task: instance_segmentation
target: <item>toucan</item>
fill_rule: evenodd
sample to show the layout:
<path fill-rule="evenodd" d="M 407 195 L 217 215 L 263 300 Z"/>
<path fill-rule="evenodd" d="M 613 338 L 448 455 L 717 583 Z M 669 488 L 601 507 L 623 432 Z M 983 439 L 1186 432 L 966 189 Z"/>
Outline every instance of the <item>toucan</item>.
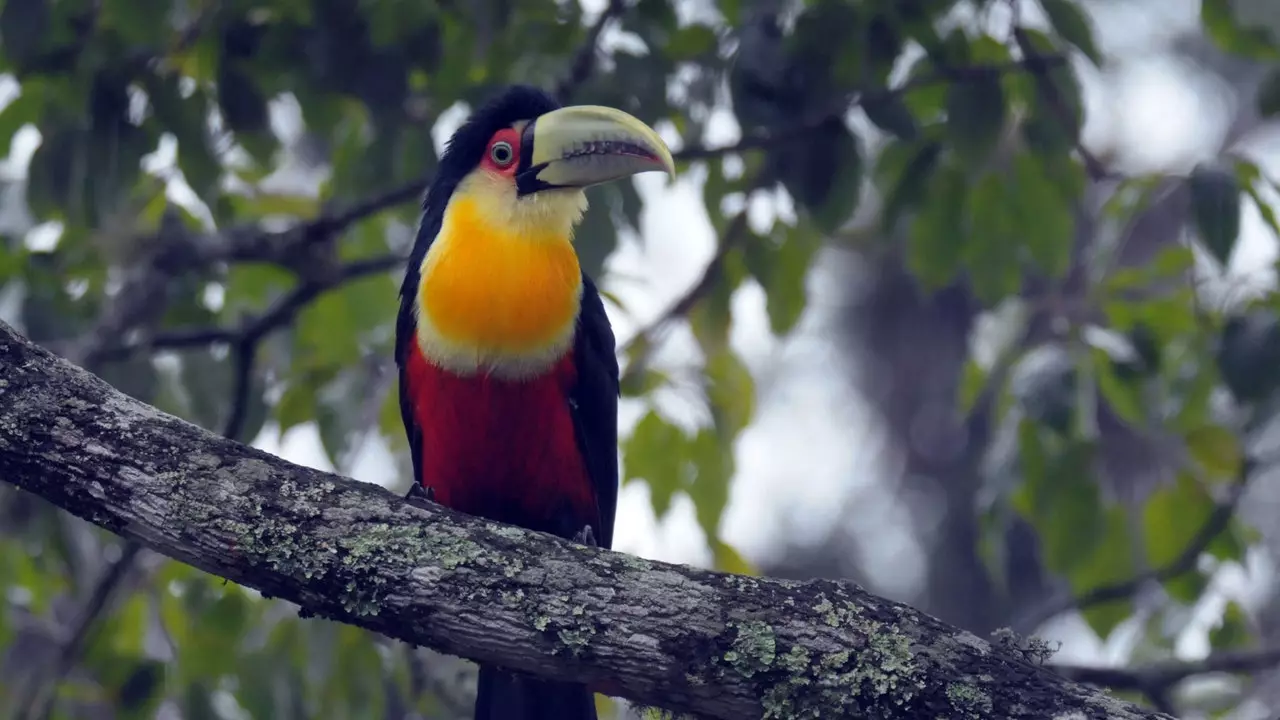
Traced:
<path fill-rule="evenodd" d="M 510 86 L 476 110 L 449 139 L 423 202 L 421 219 L 401 290 L 395 345 L 401 411 L 415 473 L 408 497 L 414 502 L 434 502 L 465 513 L 606 548 L 612 545 L 618 488 L 617 421 L 619 374 L 614 335 L 596 284 L 582 271 L 573 243 L 575 230 L 587 207 L 586 188 L 653 170 L 675 175 L 672 153 L 654 130 L 628 113 L 604 106 L 562 106 L 537 87 Z M 547 681 L 494 666 L 480 666 L 475 720 L 597 720 L 593 691 L 581 684 Z"/>

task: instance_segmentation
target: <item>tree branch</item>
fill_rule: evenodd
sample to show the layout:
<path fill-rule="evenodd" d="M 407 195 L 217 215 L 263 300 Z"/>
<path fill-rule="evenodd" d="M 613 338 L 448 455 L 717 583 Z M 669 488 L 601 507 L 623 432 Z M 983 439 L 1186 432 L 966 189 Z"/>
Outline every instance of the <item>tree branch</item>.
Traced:
<path fill-rule="evenodd" d="M 20 703 L 16 718 L 22 720 L 46 719 L 50 717 L 54 707 L 58 685 L 70 672 L 83 651 L 86 642 L 102 616 L 109 610 L 145 549 L 137 540 L 129 539 L 121 547 L 119 556 L 96 580 L 85 604 L 77 616 L 47 675 L 36 674 L 29 683 L 26 699 Z M 242 434 L 250 400 L 253 373 L 260 338 L 239 341 L 235 351 L 235 378 L 232 398 L 225 426 L 222 432 L 224 438 L 235 440 Z"/>
<path fill-rule="evenodd" d="M 352 281 L 382 272 L 388 272 L 405 262 L 400 255 L 390 254 L 346 263 L 316 279 L 304 280 L 259 315 L 245 320 L 235 327 L 216 326 L 187 328 L 157 333 L 152 337 L 103 349 L 100 354 L 103 359 L 119 360 L 145 348 L 156 350 L 178 350 L 215 344 L 256 344 L 272 332 L 288 326 L 303 309 L 319 296 Z"/>
<path fill-rule="evenodd" d="M 27 341 L 0 322 L 0 478 L 79 516 L 182 562 L 300 605 L 306 613 L 329 617 L 409 642 L 552 679 L 587 682 L 600 691 L 652 705 L 721 718 L 966 717 L 1035 718 L 1058 717 L 1167 718 L 1062 678 L 1008 650 L 898 604 L 835 581 L 785 582 L 703 571 L 583 546 L 437 508 L 419 509 L 381 488 L 299 466 L 214 435 L 125 396 L 103 382 Z"/>
<path fill-rule="evenodd" d="M 324 214 L 281 231 L 268 231 L 253 223 L 220 232 L 200 235 L 191 243 L 195 251 L 176 248 L 167 258 L 169 271 L 174 273 L 206 266 L 216 262 L 269 262 L 290 268 L 301 251 L 327 240 L 358 222 L 400 205 L 420 199 L 430 179 L 423 177 L 386 190 L 359 202 L 344 210 Z"/>

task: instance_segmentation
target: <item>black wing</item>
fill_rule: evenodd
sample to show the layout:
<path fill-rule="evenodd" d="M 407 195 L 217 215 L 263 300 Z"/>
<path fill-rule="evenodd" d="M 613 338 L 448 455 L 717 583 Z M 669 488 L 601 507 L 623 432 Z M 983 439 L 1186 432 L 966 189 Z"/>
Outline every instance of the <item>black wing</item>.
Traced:
<path fill-rule="evenodd" d="M 422 433 L 414 415 L 412 398 L 407 375 L 407 367 L 410 350 L 416 340 L 416 321 L 414 310 L 419 285 L 421 281 L 419 269 L 442 224 L 443 210 L 443 201 L 438 198 L 439 193 L 433 184 L 424 201 L 424 213 L 420 223 L 415 244 L 407 263 L 406 273 L 400 291 L 400 306 L 396 322 L 395 358 L 399 373 L 399 397 L 402 419 L 408 439 L 413 466 L 413 483 L 422 483 Z"/>
<path fill-rule="evenodd" d="M 600 295 L 593 281 L 584 274 L 582 300 L 575 341 L 575 362 L 578 380 L 570 395 L 570 406 L 574 417 L 578 446 L 585 459 L 589 476 L 595 488 L 601 527 L 596 529 L 596 542 L 600 547 L 610 548 L 612 544 L 619 482 L 618 471 L 618 429 L 619 368 L 616 356 L 616 341 Z"/>

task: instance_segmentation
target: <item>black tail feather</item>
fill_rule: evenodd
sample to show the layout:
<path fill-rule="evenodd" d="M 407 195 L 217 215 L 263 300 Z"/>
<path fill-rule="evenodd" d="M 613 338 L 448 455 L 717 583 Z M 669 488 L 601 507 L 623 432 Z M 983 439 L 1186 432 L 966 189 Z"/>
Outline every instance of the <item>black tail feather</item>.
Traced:
<path fill-rule="evenodd" d="M 594 694 L 585 685 L 544 680 L 531 676 L 507 671 L 489 666 L 480 666 L 478 688 L 474 720 L 598 720 L 594 702 Z"/>

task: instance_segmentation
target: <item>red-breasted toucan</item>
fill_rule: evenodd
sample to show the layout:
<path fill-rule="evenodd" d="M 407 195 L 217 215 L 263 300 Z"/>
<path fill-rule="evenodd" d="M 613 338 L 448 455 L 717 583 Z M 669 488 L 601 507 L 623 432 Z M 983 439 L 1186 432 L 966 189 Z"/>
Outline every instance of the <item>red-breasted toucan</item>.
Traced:
<path fill-rule="evenodd" d="M 401 408 L 416 476 L 410 495 L 478 516 L 605 547 L 611 547 L 618 487 L 617 424 L 619 377 L 614 335 L 597 288 L 581 269 L 572 241 L 587 204 L 584 188 L 651 170 L 675 174 L 671 152 L 654 130 L 627 113 L 601 106 L 561 106 L 539 89 L 515 85 L 476 111 L 449 141 L 424 200 L 422 218 L 401 291 L 396 342 Z M 593 693 L 583 685 L 551 682 L 482 665 L 475 711 L 476 720 L 596 720 Z"/>

